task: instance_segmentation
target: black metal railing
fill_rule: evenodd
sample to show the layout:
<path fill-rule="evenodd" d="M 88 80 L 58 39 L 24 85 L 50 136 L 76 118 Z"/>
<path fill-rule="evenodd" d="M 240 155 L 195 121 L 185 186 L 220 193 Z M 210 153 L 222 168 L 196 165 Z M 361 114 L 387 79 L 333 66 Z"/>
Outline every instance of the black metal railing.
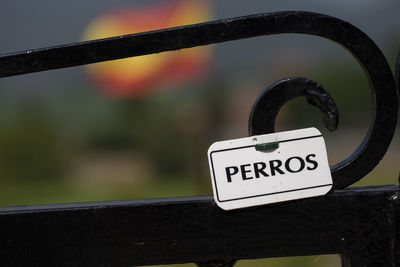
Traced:
<path fill-rule="evenodd" d="M 148 32 L 8 54 L 0 56 L 0 77 L 10 76 L 168 51 L 265 35 L 292 33 L 317 35 L 339 43 L 355 57 L 364 69 L 369 79 L 373 97 L 373 120 L 365 139 L 351 156 L 331 168 L 335 191 L 325 196 L 226 212 L 215 206 L 212 197 L 183 197 L 167 199 L 121 201 L 0 208 L 0 262 L 5 266 L 126 266 L 194 262 L 201 266 L 232 266 L 237 260 L 270 257 L 325 254 L 341 254 L 343 266 L 400 266 L 399 227 L 399 188 L 395 186 L 371 187 L 341 190 L 362 178 L 378 164 L 388 149 L 396 127 L 398 110 L 398 89 L 388 63 L 376 44 L 364 33 L 352 25 L 334 17 L 310 12 L 287 11 L 240 17 Z M 333 99 L 319 84 L 306 78 L 294 77 L 278 81 L 266 89 L 260 96 L 253 107 L 249 120 L 249 135 L 274 132 L 275 119 L 280 108 L 293 97 L 305 96 L 309 103 L 318 107 L 325 114 L 325 124 L 329 130 L 336 130 L 338 123 L 338 111 Z M 398 59 L 396 76 L 398 82 L 400 65 Z"/>

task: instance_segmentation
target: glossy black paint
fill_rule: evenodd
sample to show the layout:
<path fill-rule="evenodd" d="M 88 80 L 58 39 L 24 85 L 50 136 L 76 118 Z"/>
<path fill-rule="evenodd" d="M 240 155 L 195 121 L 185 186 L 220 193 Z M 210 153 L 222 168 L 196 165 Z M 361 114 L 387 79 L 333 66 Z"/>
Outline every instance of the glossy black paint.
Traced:
<path fill-rule="evenodd" d="M 270 257 L 327 254 L 336 253 L 341 254 L 344 267 L 375 266 L 399 266 L 400 249 L 399 244 L 399 186 L 338 190 L 322 197 L 312 198 L 227 212 L 217 208 L 211 196 L 148 200 L 137 200 L 0 208 L 0 266 L 127 266 L 194 262 L 201 266 L 233 266 L 237 260 Z M 332 168 L 335 189 L 346 187 L 358 180 L 374 168 L 385 153 L 392 139 L 396 124 L 398 108 L 398 93 L 392 73 L 382 53 L 369 37 L 351 24 L 330 16 L 308 12 L 287 11 L 234 18 L 168 29 L 8 54 L 0 56 L 0 77 L 75 66 L 128 57 L 143 55 L 265 35 L 292 33 L 317 35 L 338 43 L 351 52 L 365 70 L 371 84 L 374 105 L 373 122 L 365 139 L 352 156 Z M 319 84 L 304 78 L 289 78 L 280 81 L 266 89 L 255 104 L 249 120 L 249 135 L 273 132 L 275 118 L 281 106 L 294 97 L 304 96 L 324 113 L 327 127 L 331 130 L 337 129 L 338 111 L 332 98 Z M 396 65 L 396 80 L 399 81 L 400 56 Z"/>
<path fill-rule="evenodd" d="M 0 208 L 0 266 L 131 266 L 196 262 L 201 266 L 232 266 L 236 260 L 286 256 L 330 254 L 341 254 L 346 262 L 351 262 L 351 267 L 378 267 L 399 266 L 399 241 L 397 237 L 399 222 L 399 187 L 395 186 L 380 187 L 356 188 L 334 192 L 325 196 L 231 211 L 224 211 L 216 206 L 211 196 L 207 196 L 83 203 Z"/>
<path fill-rule="evenodd" d="M 398 90 L 400 93 L 400 87 L 399 89 L 400 85 L 400 51 L 399 51 L 395 65 L 395 77 L 397 85 Z"/>
<path fill-rule="evenodd" d="M 293 77 L 280 80 L 265 89 L 257 99 L 252 108 L 250 115 L 248 128 L 250 136 L 263 134 L 266 133 L 273 133 L 275 130 L 275 121 L 279 111 L 283 105 L 292 99 L 302 96 L 306 97 L 308 103 L 319 108 L 324 116 L 323 120 L 326 127 L 329 131 L 333 131 L 337 129 L 339 121 L 339 113 L 336 105 L 330 94 L 319 84 L 305 78 Z"/>

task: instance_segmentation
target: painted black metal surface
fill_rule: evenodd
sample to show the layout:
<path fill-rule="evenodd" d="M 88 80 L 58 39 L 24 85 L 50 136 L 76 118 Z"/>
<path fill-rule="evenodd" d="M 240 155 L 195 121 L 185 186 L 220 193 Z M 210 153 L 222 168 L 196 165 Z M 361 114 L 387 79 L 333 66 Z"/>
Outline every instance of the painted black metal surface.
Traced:
<path fill-rule="evenodd" d="M 333 131 L 337 129 L 339 117 L 338 111 L 334 101 L 328 92 L 323 89 L 321 85 L 305 78 L 287 78 L 279 81 L 266 88 L 260 95 L 253 106 L 249 118 L 249 136 L 269 133 L 273 133 L 275 129 L 275 121 L 279 111 L 283 105 L 292 99 L 298 97 L 303 96 L 307 98 L 308 103 L 317 107 L 323 112 L 325 125 L 328 130 Z M 396 126 L 395 122 L 388 126 L 382 119 L 379 114 L 375 113 L 372 121 L 372 125 L 366 138 L 357 150 L 348 159 L 330 168 L 334 182 L 333 189 L 339 189 L 349 185 L 360 179 L 370 172 L 379 162 L 385 153 L 393 136 L 386 136 L 386 140 L 377 138 L 380 133 L 375 126 L 377 119 L 379 125 L 383 126 L 387 129 L 395 130 Z M 380 109 L 390 109 L 397 110 L 397 104 L 392 107 L 385 106 Z M 396 64 L 396 76 L 398 76 L 399 68 L 399 58 Z"/>
<path fill-rule="evenodd" d="M 324 124 L 328 130 L 333 131 L 337 129 L 339 120 L 339 113 L 336 104 L 328 92 L 319 84 L 305 78 L 299 78 L 294 77 L 283 79 L 266 88 L 261 94 L 254 104 L 251 111 L 249 121 L 249 136 L 267 133 L 271 133 L 275 131 L 275 121 L 279 111 L 283 105 L 292 99 L 302 96 L 306 97 L 308 103 L 317 107 L 320 109 L 324 116 Z"/>
<path fill-rule="evenodd" d="M 343 259 L 343 266 L 399 266 L 399 188 L 395 186 L 334 191 L 326 196 L 226 212 L 216 207 L 211 197 L 199 197 L 36 206 L 0 208 L 0 266 L 125 266 L 195 262 L 200 266 L 233 266 L 237 260 L 270 257 L 340 253 Z M 398 108 L 398 92 L 393 75 L 381 51 L 368 36 L 352 25 L 336 18 L 316 13 L 294 11 L 261 14 L 149 32 L 14 53 L 0 56 L 0 77 L 68 67 L 121 58 L 143 55 L 265 35 L 288 33 L 310 34 L 324 37 L 340 44 L 354 56 L 365 70 L 371 84 L 373 99 L 373 122 L 365 139 L 352 156 L 332 168 L 335 189 L 346 187 L 358 180 L 373 169 L 386 152 L 395 130 Z M 263 92 L 254 107 L 249 120 L 250 135 L 273 132 L 276 115 L 283 104 L 294 97 L 304 96 L 324 113 L 327 127 L 331 130 L 337 129 L 338 111 L 332 98 L 319 84 L 304 78 L 290 78 L 279 81 Z M 400 56 L 396 66 L 396 80 L 399 81 Z"/>
<path fill-rule="evenodd" d="M 143 33 L 122 36 L 67 45 L 34 50 L 0 56 L 0 77 L 73 66 L 133 56 L 137 56 L 210 44 L 264 35 L 287 33 L 300 33 L 320 36 L 336 42 L 348 50 L 360 63 L 364 69 L 370 81 L 373 95 L 373 117 L 371 126 L 366 136 L 360 145 L 350 157 L 332 167 L 334 183 L 334 188 L 343 188 L 359 180 L 373 169 L 384 155 L 392 139 L 397 121 L 398 105 L 398 94 L 392 72 L 382 53 L 372 40 L 364 33 L 352 25 L 339 19 L 325 15 L 308 12 L 287 11 L 285 12 L 268 13 L 222 20 Z M 265 131 L 256 131 L 260 133 L 267 133 L 271 126 L 265 125 Z"/>
<path fill-rule="evenodd" d="M 374 187 L 337 191 L 325 196 L 226 212 L 215 205 L 211 196 L 87 203 L 0 208 L 0 266 L 130 266 L 197 262 L 201 266 L 231 266 L 236 260 L 286 256 L 330 254 L 334 253 L 343 254 L 346 261 L 351 261 L 351 267 L 368 266 L 378 267 L 398 266 L 399 262 L 397 230 L 399 222 L 399 187 Z"/>
<path fill-rule="evenodd" d="M 395 76 L 398 90 L 400 93 L 400 50 L 399 53 L 398 53 L 396 62 L 395 67 Z"/>

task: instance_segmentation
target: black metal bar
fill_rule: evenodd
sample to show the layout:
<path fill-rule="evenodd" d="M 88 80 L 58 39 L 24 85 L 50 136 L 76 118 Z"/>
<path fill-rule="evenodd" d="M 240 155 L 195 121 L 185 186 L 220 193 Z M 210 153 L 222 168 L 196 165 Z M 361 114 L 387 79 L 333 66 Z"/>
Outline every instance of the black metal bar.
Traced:
<path fill-rule="evenodd" d="M 282 106 L 292 99 L 302 96 L 306 97 L 309 103 L 319 108 L 324 115 L 324 120 L 325 126 L 328 130 L 333 131 L 337 129 L 339 121 L 339 116 L 336 104 L 330 94 L 319 84 L 309 79 L 297 77 L 283 79 L 271 85 L 262 92 L 253 105 L 250 115 L 248 129 L 250 136 L 267 133 L 271 133 L 275 131 L 275 120 Z"/>
<path fill-rule="evenodd" d="M 0 264 L 7 266 L 126 266 L 194 262 L 201 266 L 233 266 L 237 260 L 270 257 L 340 253 L 342 257 L 344 266 L 398 266 L 400 253 L 399 238 L 399 186 L 342 190 L 320 197 L 226 212 L 216 207 L 211 197 L 197 197 L 68 204 L 0 208 Z M 369 37 L 351 24 L 329 16 L 314 13 L 293 11 L 261 14 L 124 36 L 27 51 L 0 56 L 0 77 L 87 64 L 109 60 L 155 53 L 258 36 L 285 33 L 299 33 L 316 35 L 335 41 L 351 52 L 364 68 L 371 82 L 374 104 L 372 125 L 365 139 L 352 156 L 332 168 L 335 189 L 345 187 L 365 176 L 383 157 L 391 141 L 396 125 L 398 109 L 398 93 L 392 73 L 381 51 Z M 276 84 L 264 91 L 249 120 L 258 124 L 257 133 L 273 130 L 275 115 L 283 104 L 294 96 L 292 87 L 296 87 L 296 94 L 306 96 L 329 116 L 337 112 L 332 99 L 319 85 L 304 78 L 292 78 Z M 276 106 L 261 104 L 270 102 L 278 87 L 286 91 L 285 95 L 279 95 L 279 101 L 273 101 Z M 337 123 L 337 114 L 332 115 L 329 126 L 334 129 Z M 399 78 L 400 56 L 396 66 L 397 82 Z"/>
<path fill-rule="evenodd" d="M 362 46 L 367 42 L 372 42 L 365 34 L 349 23 L 330 16 L 311 12 L 291 11 L 268 13 L 220 20 L 160 30 L 120 36 L 109 38 L 70 44 L 0 55 L 0 77 L 4 77 L 46 70 L 69 67 L 104 61 L 150 54 L 241 39 L 264 35 L 269 35 L 285 33 L 301 33 L 321 36 L 335 41 L 347 48 L 358 58 L 363 59 L 372 55 L 361 49 L 357 50 L 355 46 Z"/>
<path fill-rule="evenodd" d="M 385 186 L 337 191 L 326 196 L 225 212 L 217 207 L 210 196 L 67 204 L 0 208 L 0 265 L 5 266 L 121 266 L 144 265 L 196 262 L 203 266 L 230 266 L 237 260 L 270 257 L 327 254 L 337 253 L 347 255 L 353 267 L 364 266 L 399 266 L 398 242 L 399 186 Z"/>
<path fill-rule="evenodd" d="M 27 73 L 75 66 L 110 60 L 156 53 L 240 39 L 264 35 L 276 34 L 288 32 L 295 33 L 306 33 L 324 36 L 330 33 L 320 31 L 314 26 L 324 20 L 345 23 L 331 17 L 319 14 L 307 12 L 276 12 L 228 19 L 147 32 L 120 36 L 109 38 L 76 43 L 6 54 L 0 56 L 0 77 L 4 77 Z"/>

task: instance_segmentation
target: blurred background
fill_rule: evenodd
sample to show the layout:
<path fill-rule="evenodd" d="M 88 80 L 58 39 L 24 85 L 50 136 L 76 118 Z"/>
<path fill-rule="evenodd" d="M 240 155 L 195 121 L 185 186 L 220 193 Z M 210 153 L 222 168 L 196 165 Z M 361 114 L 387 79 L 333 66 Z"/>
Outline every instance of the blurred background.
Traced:
<path fill-rule="evenodd" d="M 209 46 L 83 66 L 0 79 L 0 206 L 144 198 L 212 194 L 206 153 L 210 144 L 216 141 L 247 136 L 247 122 L 252 104 L 265 87 L 282 78 L 293 76 L 303 76 L 318 82 L 331 93 L 340 111 L 339 129 L 331 134 L 324 128 L 320 112 L 306 103 L 305 99 L 296 99 L 288 103 L 279 113 L 276 129 L 280 131 L 315 126 L 325 135 L 330 165 L 338 163 L 352 153 L 365 135 L 371 121 L 371 96 L 367 78 L 355 59 L 339 45 L 319 37 L 293 34 L 259 37 Z M 348 21 L 368 34 L 382 50 L 393 70 L 396 56 L 400 48 L 399 0 L 382 2 L 366 0 L 320 2 L 316 0 L 295 1 L 185 0 L 153 0 L 75 1 L 41 0 L 34 1 L 2 0 L 0 4 L 0 54 L 5 53 L 195 23 L 217 19 L 274 11 L 301 10 L 323 13 Z M 397 184 L 399 175 L 400 139 L 397 131 L 390 149 L 378 167 L 354 186 L 366 185 Z M 239 262 L 239 266 L 341 266 L 338 256 L 300 257 Z"/>

